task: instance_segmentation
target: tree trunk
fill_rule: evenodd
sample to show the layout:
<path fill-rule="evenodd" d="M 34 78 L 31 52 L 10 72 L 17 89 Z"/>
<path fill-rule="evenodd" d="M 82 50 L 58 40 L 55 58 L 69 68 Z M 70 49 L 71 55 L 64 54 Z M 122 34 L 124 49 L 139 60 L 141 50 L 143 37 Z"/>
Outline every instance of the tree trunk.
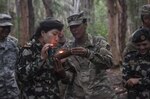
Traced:
<path fill-rule="evenodd" d="M 108 12 L 109 24 L 109 28 L 108 32 L 109 32 L 108 36 L 108 40 L 111 47 L 111 49 L 113 56 L 113 60 L 114 66 L 119 66 L 121 61 L 122 61 L 121 58 L 121 56 L 119 44 L 119 40 L 118 35 L 119 35 L 119 31 L 118 29 L 120 24 L 119 23 L 119 19 L 118 21 L 119 15 L 119 13 L 118 8 L 119 10 L 118 0 L 107 0 Z"/>
<path fill-rule="evenodd" d="M 20 41 L 19 37 L 20 39 L 20 33 L 21 35 L 20 30 L 20 8 L 19 3 L 20 5 L 20 0 L 15 0 L 16 10 L 16 14 L 15 27 L 16 36 Z"/>
<path fill-rule="evenodd" d="M 127 9 L 126 0 L 119 0 L 118 4 L 119 3 L 118 7 L 119 5 L 119 11 L 118 15 L 119 15 L 118 19 L 119 23 L 118 31 L 119 35 L 118 33 L 119 41 L 119 47 L 121 55 L 122 55 L 126 44 L 125 40 L 126 36 L 127 28 Z"/>
<path fill-rule="evenodd" d="M 20 25 L 21 25 L 20 28 L 20 44 L 23 46 L 29 39 L 29 17 L 28 4 L 28 0 L 20 0 L 20 18 L 21 16 Z"/>
<path fill-rule="evenodd" d="M 53 17 L 52 2 L 52 0 L 42 0 L 46 11 L 47 16 L 49 17 Z"/>
<path fill-rule="evenodd" d="M 29 37 L 31 37 L 34 32 L 34 28 L 35 24 L 34 25 L 35 21 L 34 14 L 34 10 L 32 2 L 32 0 L 28 0 L 28 4 L 29 18 Z"/>

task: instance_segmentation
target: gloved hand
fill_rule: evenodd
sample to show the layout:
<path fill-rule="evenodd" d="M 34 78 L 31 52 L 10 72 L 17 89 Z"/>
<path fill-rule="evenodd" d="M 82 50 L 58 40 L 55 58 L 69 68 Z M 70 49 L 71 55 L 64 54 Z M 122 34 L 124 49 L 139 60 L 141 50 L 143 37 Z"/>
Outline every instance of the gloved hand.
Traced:
<path fill-rule="evenodd" d="M 83 47 L 76 47 L 71 49 L 71 54 L 74 55 L 78 55 L 83 57 L 87 57 L 89 53 L 89 50 Z"/>
<path fill-rule="evenodd" d="M 72 55 L 71 52 L 71 50 L 69 49 L 60 49 L 54 56 L 55 58 L 62 59 L 67 57 L 71 55 Z"/>

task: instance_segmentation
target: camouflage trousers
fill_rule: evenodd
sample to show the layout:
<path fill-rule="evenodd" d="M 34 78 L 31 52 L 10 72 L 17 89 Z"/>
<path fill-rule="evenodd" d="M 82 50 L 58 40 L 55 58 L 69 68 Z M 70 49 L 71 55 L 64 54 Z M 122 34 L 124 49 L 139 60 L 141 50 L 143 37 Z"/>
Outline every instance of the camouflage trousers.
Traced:
<path fill-rule="evenodd" d="M 150 90 L 145 90 L 141 92 L 134 90 L 128 90 L 128 99 L 150 99 Z"/>

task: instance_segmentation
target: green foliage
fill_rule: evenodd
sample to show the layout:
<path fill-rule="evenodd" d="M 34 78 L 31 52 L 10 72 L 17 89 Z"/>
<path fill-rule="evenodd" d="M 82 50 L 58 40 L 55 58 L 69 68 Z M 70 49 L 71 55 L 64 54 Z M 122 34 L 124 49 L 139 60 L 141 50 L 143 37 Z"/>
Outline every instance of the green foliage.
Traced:
<path fill-rule="evenodd" d="M 59 19 L 65 24 L 64 29 L 65 36 L 68 38 L 69 38 L 73 35 L 70 33 L 70 31 L 67 25 L 68 25 L 67 22 L 67 17 L 69 16 L 69 12 L 72 10 L 70 9 L 71 1 L 69 0 L 53 0 L 53 8 L 52 6 L 54 13 L 54 17 L 58 18 Z"/>
<path fill-rule="evenodd" d="M 131 30 L 130 29 L 131 33 L 135 31 L 135 30 L 141 26 L 141 22 L 140 15 L 139 11 L 141 6 L 145 4 L 147 4 L 147 0 L 127 0 L 127 4 L 128 8 L 127 12 L 128 14 L 128 20 Z"/>
<path fill-rule="evenodd" d="M 0 0 L 0 13 L 7 13 L 7 0 Z"/>
<path fill-rule="evenodd" d="M 94 12 L 95 16 L 95 21 L 89 25 L 88 31 L 92 34 L 95 35 L 101 35 L 105 37 L 107 36 L 108 30 L 108 21 L 107 23 L 108 20 L 107 15 L 107 11 L 106 0 L 95 0 L 94 3 L 94 8 L 95 6 L 94 10 L 95 8 Z"/>
<path fill-rule="evenodd" d="M 92 34 L 93 35 L 101 35 L 105 37 L 107 36 L 108 31 L 108 27 L 107 22 L 108 24 L 107 20 L 108 22 L 107 13 L 106 0 L 96 0 L 92 1 L 94 2 L 94 12 L 91 13 L 94 13 L 94 21 L 95 22 L 90 22 L 88 25 L 88 32 Z M 69 0 L 53 0 L 53 7 L 52 7 L 55 14 L 55 18 L 56 17 L 62 20 L 63 20 L 63 21 L 65 25 L 65 33 L 68 38 L 69 36 L 70 38 L 71 34 L 68 28 L 67 27 L 67 22 L 66 18 L 67 18 L 72 9 L 70 8 L 71 6 L 71 1 Z M 91 20 L 92 21 L 93 21 L 93 19 Z"/>
<path fill-rule="evenodd" d="M 44 19 L 46 16 L 46 14 L 44 6 L 42 0 L 33 0 L 34 11 L 35 17 L 35 27 L 37 27 L 40 21 Z"/>

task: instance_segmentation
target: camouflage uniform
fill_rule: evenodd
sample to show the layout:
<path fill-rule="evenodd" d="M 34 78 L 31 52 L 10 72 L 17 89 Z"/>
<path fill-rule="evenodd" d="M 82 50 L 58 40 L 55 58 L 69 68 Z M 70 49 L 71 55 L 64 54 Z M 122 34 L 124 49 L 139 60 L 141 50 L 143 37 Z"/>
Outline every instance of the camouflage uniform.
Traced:
<path fill-rule="evenodd" d="M 129 78 L 141 78 L 139 84 L 135 85 L 132 87 L 130 87 L 126 85 L 125 87 L 127 88 L 129 95 L 128 99 L 150 99 L 150 53 L 144 56 L 142 56 L 136 51 L 135 51 L 128 53 L 125 57 L 125 59 L 123 65 L 123 79 L 125 83 Z"/>
<path fill-rule="evenodd" d="M 33 38 L 26 46 L 21 49 L 19 59 L 20 59 L 18 63 L 19 64 L 18 71 L 18 77 L 21 83 L 21 88 L 23 99 L 60 99 L 59 96 L 59 90 L 57 81 L 60 79 L 55 75 L 53 67 L 51 63 L 49 62 L 52 60 L 45 60 L 47 61 L 42 60 L 40 55 L 42 47 L 41 43 Z"/>
<path fill-rule="evenodd" d="M 0 42 L 0 72 L 1 70 L 0 77 L 1 77 L 0 82 L 0 99 L 18 99 L 19 91 L 16 81 L 15 71 L 16 67 L 15 66 L 17 58 L 18 50 L 16 44 L 11 40 L 10 39 L 8 36 L 5 40 L 6 41 Z"/>
<path fill-rule="evenodd" d="M 73 55 L 74 56 L 70 56 L 65 63 L 65 66 L 68 71 L 66 71 L 69 77 L 70 75 L 71 77 L 70 82 L 68 85 L 65 95 L 65 99 L 115 99 L 117 98 L 114 93 L 112 89 L 111 89 L 107 78 L 105 72 L 105 70 L 111 67 L 112 65 L 112 63 L 111 58 L 112 58 L 111 54 L 107 49 L 106 51 L 106 46 L 108 46 L 108 43 L 104 40 L 101 39 L 103 38 L 95 37 L 88 35 L 86 42 L 81 46 L 90 50 L 90 56 L 87 58 L 82 57 Z M 67 42 L 64 47 L 71 48 L 80 46 L 75 44 L 75 41 L 69 41 L 71 42 Z M 75 70 L 73 74 L 72 72 L 74 67 Z"/>
<path fill-rule="evenodd" d="M 14 37 L 10 35 L 8 35 L 8 38 L 12 41 L 17 45 L 18 45 L 18 39 L 17 39 Z"/>

